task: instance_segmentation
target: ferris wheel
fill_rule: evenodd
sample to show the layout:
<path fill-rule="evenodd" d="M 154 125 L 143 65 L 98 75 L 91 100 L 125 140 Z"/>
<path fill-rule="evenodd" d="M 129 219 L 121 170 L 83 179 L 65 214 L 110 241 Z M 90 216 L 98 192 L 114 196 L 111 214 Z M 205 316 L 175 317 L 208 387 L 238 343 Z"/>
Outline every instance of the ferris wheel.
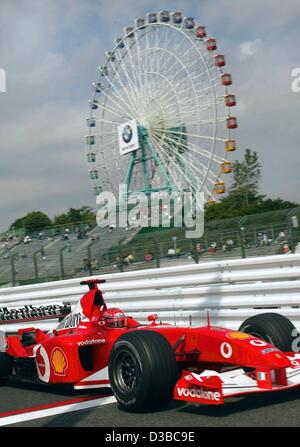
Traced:
<path fill-rule="evenodd" d="M 214 203 L 217 195 L 225 192 L 225 185 L 221 175 L 232 172 L 232 165 L 227 155 L 237 148 L 231 131 L 237 127 L 237 118 L 230 113 L 236 102 L 235 96 L 228 89 L 232 82 L 231 75 L 225 69 L 225 56 L 218 53 L 216 39 L 208 37 L 205 26 L 199 24 L 191 17 L 185 17 L 179 12 L 148 13 L 145 18 L 136 18 L 134 26 L 125 28 L 123 37 L 116 38 L 112 49 L 106 52 L 106 61 L 99 69 L 98 79 L 93 84 L 93 95 L 90 101 L 90 113 L 87 123 L 89 132 L 86 138 L 90 178 L 96 195 L 104 191 L 112 191 L 117 194 L 120 183 L 127 184 L 128 196 L 141 192 L 148 194 L 155 191 L 192 191 L 203 192 L 207 203 Z"/>

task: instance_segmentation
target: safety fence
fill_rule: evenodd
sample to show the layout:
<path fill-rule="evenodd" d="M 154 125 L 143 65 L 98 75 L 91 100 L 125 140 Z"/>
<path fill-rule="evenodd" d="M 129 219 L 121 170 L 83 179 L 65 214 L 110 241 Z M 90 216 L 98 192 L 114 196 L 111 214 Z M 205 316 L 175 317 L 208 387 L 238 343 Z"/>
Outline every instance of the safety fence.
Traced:
<path fill-rule="evenodd" d="M 204 325 L 209 311 L 212 324 L 236 329 L 245 318 L 261 312 L 278 312 L 289 317 L 300 331 L 300 254 L 292 254 L 222 261 L 215 261 L 202 263 L 102 275 L 101 279 L 106 279 L 106 283 L 101 285 L 108 305 L 119 307 L 141 322 L 145 322 L 149 314 L 157 313 L 160 320 L 177 325 Z M 70 303 L 73 307 L 86 290 L 86 286 L 80 286 L 79 282 L 85 278 L 75 279 L 0 289 L 0 330 L 14 332 L 20 327 L 35 326 L 45 330 L 51 329 L 57 322 L 45 319 L 38 322 L 24 322 L 9 324 L 4 317 L 12 309 L 15 317 L 17 309 L 24 318 L 30 309 L 43 314 L 43 308 L 51 306 L 55 310 Z"/>
<path fill-rule="evenodd" d="M 300 252 L 300 209 L 291 209 L 220 220 L 213 220 L 205 223 L 205 232 L 201 238 L 190 239 L 185 236 L 186 228 L 166 228 L 162 229 L 148 228 L 141 231 L 137 228 L 94 228 L 88 232 L 76 232 L 68 228 L 68 233 L 51 237 L 33 238 L 30 242 L 20 240 L 18 244 L 14 241 L 2 243 L 2 252 L 0 244 L 0 286 L 20 285 L 61 280 L 69 278 L 79 278 L 85 275 L 102 274 L 156 268 L 171 265 L 201 263 L 210 260 L 224 260 Z"/>

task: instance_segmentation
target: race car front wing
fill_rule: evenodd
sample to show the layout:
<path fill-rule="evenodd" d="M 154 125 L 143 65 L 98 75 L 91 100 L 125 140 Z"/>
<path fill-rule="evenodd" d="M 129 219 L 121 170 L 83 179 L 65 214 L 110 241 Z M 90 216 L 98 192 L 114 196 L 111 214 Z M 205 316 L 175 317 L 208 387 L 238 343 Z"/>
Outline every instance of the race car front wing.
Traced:
<path fill-rule="evenodd" d="M 219 373 L 211 370 L 206 370 L 199 374 L 188 371 L 184 371 L 174 387 L 174 399 L 199 404 L 209 404 L 218 405 L 223 404 L 226 398 L 245 394 L 266 392 L 283 390 L 293 388 L 300 386 L 300 354 L 290 353 L 286 353 L 291 363 L 291 367 L 278 369 L 257 368 L 251 371 L 244 370 L 243 368 L 233 369 L 229 371 Z"/>

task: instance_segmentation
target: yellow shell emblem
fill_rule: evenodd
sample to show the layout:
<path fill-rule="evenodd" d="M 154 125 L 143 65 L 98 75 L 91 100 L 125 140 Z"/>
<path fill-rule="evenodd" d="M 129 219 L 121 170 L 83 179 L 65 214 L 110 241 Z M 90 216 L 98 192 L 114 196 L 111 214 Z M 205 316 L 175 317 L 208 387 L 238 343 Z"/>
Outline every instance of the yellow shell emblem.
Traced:
<path fill-rule="evenodd" d="M 68 364 L 66 356 L 62 350 L 58 348 L 56 348 L 52 351 L 51 358 L 51 362 L 53 367 L 54 373 L 54 374 L 62 376 L 65 376 L 66 371 L 68 366 Z"/>
<path fill-rule="evenodd" d="M 246 333 L 238 331 L 234 331 L 234 332 L 227 333 L 227 337 L 231 338 L 232 339 L 237 339 L 242 340 L 251 338 L 250 337 L 250 335 Z"/>

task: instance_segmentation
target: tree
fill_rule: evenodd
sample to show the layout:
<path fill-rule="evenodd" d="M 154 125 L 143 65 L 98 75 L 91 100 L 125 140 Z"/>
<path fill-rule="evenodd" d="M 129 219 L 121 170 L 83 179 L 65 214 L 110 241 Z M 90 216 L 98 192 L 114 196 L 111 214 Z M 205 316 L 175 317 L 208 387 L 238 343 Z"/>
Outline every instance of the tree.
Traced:
<path fill-rule="evenodd" d="M 235 203 L 236 207 L 247 207 L 254 202 L 258 202 L 262 200 L 264 196 L 258 196 L 259 188 L 259 183 L 261 179 L 261 165 L 258 160 L 258 156 L 256 151 L 251 151 L 251 149 L 246 149 L 243 162 L 236 161 L 233 165 L 233 183 L 229 191 L 227 199 Z"/>
<path fill-rule="evenodd" d="M 68 212 L 54 217 L 54 224 L 57 225 L 76 224 L 82 222 L 94 222 L 95 220 L 95 213 L 91 207 L 86 206 L 81 206 L 83 207 L 76 209 L 74 208 L 70 208 Z"/>
<path fill-rule="evenodd" d="M 22 217 L 16 220 L 10 227 L 11 230 L 12 228 L 17 229 L 24 228 L 27 233 L 29 233 L 36 230 L 40 230 L 50 226 L 52 225 L 52 222 L 50 218 L 44 213 L 40 211 L 33 211 Z"/>

